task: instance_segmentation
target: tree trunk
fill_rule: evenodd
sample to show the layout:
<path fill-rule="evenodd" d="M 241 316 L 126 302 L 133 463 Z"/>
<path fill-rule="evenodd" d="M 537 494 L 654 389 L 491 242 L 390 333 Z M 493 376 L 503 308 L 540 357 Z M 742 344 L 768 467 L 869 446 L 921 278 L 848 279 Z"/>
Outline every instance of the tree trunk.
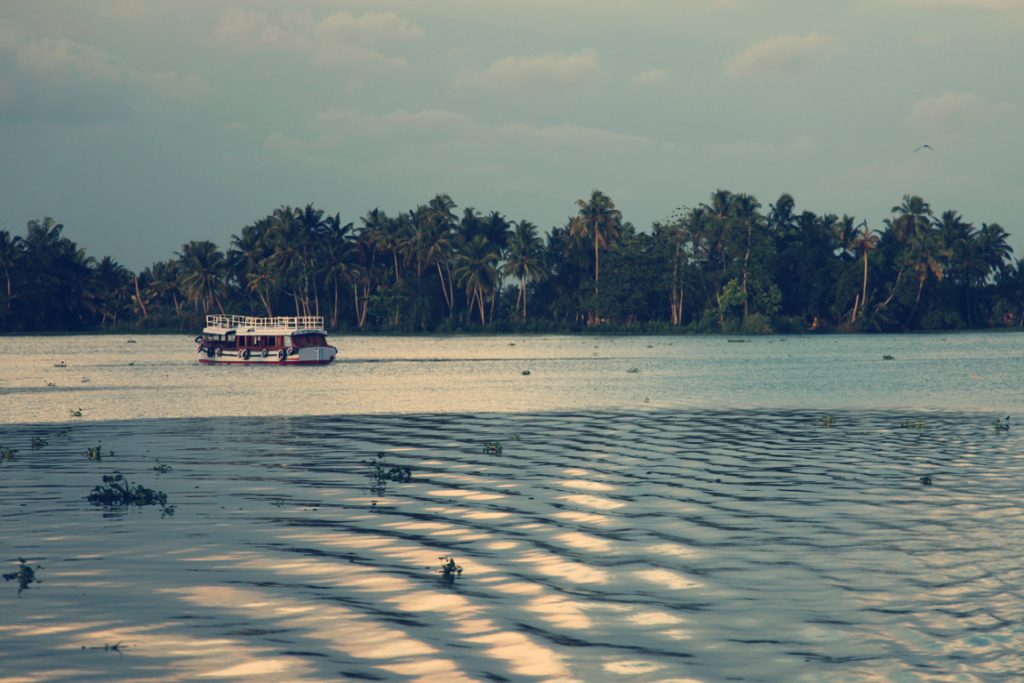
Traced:
<path fill-rule="evenodd" d="M 477 287 L 477 302 L 479 307 L 479 311 L 480 315 L 481 325 L 486 325 L 485 316 L 484 301 L 483 290 L 481 287 Z"/>
<path fill-rule="evenodd" d="M 748 283 L 749 261 L 753 222 L 748 220 L 747 241 L 743 269 L 743 280 L 742 284 L 744 299 L 744 320 L 748 317 L 749 300 L 748 291 Z"/>
<path fill-rule="evenodd" d="M 866 293 L 868 270 L 868 252 L 865 248 L 864 257 L 864 266 L 862 290 L 860 300 L 861 308 L 860 306 L 861 316 L 863 316 L 863 312 L 866 305 Z"/>
<path fill-rule="evenodd" d="M 442 272 L 440 261 L 436 261 L 435 264 L 438 272 L 440 283 L 442 287 L 442 292 L 445 302 L 451 312 L 454 303 L 453 300 L 453 293 L 449 294 L 446 284 L 443 271 Z"/>
<path fill-rule="evenodd" d="M 144 318 L 148 318 L 148 314 L 140 289 L 138 276 L 134 276 L 134 282 L 136 294 L 136 297 L 142 310 Z M 8 293 L 8 302 L 9 300 L 9 291 Z"/>

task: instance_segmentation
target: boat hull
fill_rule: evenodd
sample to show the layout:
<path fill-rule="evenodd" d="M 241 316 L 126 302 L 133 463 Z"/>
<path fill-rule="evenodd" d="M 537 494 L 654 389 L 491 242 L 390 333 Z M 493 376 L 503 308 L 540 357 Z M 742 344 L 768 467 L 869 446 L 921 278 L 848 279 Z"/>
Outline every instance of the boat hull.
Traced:
<path fill-rule="evenodd" d="M 228 351 L 223 352 L 219 355 L 210 355 L 202 351 L 198 361 L 202 365 L 271 365 L 275 366 L 310 365 L 327 365 L 336 359 L 337 349 L 331 345 L 326 347 L 309 347 L 297 349 L 295 353 L 280 358 L 276 351 L 270 353 L 265 357 L 257 353 L 251 354 L 246 358 L 236 352 Z"/>

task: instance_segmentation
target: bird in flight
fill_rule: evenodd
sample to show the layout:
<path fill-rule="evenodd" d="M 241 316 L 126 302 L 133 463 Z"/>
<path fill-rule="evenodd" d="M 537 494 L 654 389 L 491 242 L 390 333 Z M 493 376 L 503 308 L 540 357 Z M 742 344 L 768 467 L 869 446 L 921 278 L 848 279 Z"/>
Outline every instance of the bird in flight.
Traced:
<path fill-rule="evenodd" d="M 923 149 L 926 149 L 934 151 L 934 149 L 928 144 L 922 144 L 912 151 L 917 152 Z"/>

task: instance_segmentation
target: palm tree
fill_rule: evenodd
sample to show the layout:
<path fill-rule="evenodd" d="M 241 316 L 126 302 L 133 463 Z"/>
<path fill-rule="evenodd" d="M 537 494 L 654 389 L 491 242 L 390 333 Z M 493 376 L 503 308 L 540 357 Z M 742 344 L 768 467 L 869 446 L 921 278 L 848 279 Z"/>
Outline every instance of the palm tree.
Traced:
<path fill-rule="evenodd" d="M 931 226 L 932 211 L 928 203 L 918 196 L 904 195 L 901 204 L 892 208 L 891 212 L 896 216 L 892 223 L 894 234 L 899 240 L 905 243 L 910 243 L 921 233 L 927 232 Z"/>
<path fill-rule="evenodd" d="M 542 261 L 543 255 L 543 243 L 537 234 L 537 226 L 525 219 L 514 223 L 515 228 L 509 243 L 508 260 L 501 268 L 502 274 L 516 277 L 519 281 L 519 292 L 515 308 L 519 312 L 521 303 L 521 320 L 525 322 L 527 318 L 527 283 L 531 280 L 538 281 L 547 277 L 548 272 Z"/>
<path fill-rule="evenodd" d="M 155 300 L 160 304 L 172 303 L 176 317 L 180 317 L 181 311 L 181 303 L 179 299 L 178 281 L 179 283 L 178 262 L 173 260 L 155 262 L 151 267 L 144 271 L 143 275 L 147 281 L 146 294 L 149 300 Z"/>
<path fill-rule="evenodd" d="M 494 287 L 497 274 L 497 262 L 499 258 L 499 254 L 483 235 L 477 235 L 472 241 L 466 244 L 458 257 L 458 265 L 455 270 L 454 275 L 458 283 L 464 287 L 469 299 L 468 304 L 471 309 L 474 304 L 478 306 L 481 325 L 486 324 L 484 302 L 484 291 Z"/>
<path fill-rule="evenodd" d="M 12 286 L 12 274 L 20 257 L 22 239 L 18 236 L 13 236 L 7 231 L 0 231 L 0 268 L 3 272 L 5 280 L 6 297 L 5 302 L 5 307 L 8 312 L 11 310 L 13 298 L 14 298 Z"/>
<path fill-rule="evenodd" d="M 600 191 L 595 189 L 588 200 L 582 199 L 575 200 L 579 213 L 570 221 L 570 236 L 581 239 L 592 238 L 594 245 L 594 270 L 595 296 L 598 292 L 600 272 L 599 255 L 600 248 L 608 248 L 611 242 L 618 237 L 621 226 L 622 215 L 609 197 Z"/>
<path fill-rule="evenodd" d="M 205 316 L 209 315 L 209 308 L 215 304 L 220 312 L 224 312 L 219 295 L 223 293 L 226 264 L 225 258 L 213 242 L 205 241 L 192 241 L 183 245 L 182 251 L 176 253 L 179 261 L 179 283 L 188 301 L 198 309 L 201 304 Z"/>
<path fill-rule="evenodd" d="M 273 317 L 271 302 L 274 280 L 271 269 L 270 259 L 273 254 L 273 247 L 271 242 L 273 223 L 269 216 L 252 224 L 244 226 L 240 235 L 233 235 L 231 247 L 226 255 L 228 270 L 238 286 L 255 294 L 266 311 L 268 316 Z"/>
<path fill-rule="evenodd" d="M 868 261 L 869 254 L 877 248 L 880 237 L 869 229 L 866 220 L 861 222 L 855 230 L 852 242 L 853 250 L 861 254 L 863 259 L 863 270 L 862 291 L 859 301 L 855 301 L 854 311 L 851 320 L 855 321 L 858 316 L 858 302 L 861 318 L 867 304 Z"/>
<path fill-rule="evenodd" d="M 327 218 L 324 223 L 324 248 L 327 264 L 325 284 L 331 284 L 334 296 L 331 321 L 331 328 L 337 328 L 339 305 L 339 287 L 340 281 L 350 282 L 353 278 L 352 267 L 355 257 L 353 225 L 351 222 L 342 225 L 339 213 Z"/>
<path fill-rule="evenodd" d="M 91 309 L 101 316 L 100 324 L 101 328 L 109 320 L 111 324 L 116 326 L 121 313 L 130 311 L 133 274 L 109 256 L 104 256 L 95 266 L 90 277 Z"/>

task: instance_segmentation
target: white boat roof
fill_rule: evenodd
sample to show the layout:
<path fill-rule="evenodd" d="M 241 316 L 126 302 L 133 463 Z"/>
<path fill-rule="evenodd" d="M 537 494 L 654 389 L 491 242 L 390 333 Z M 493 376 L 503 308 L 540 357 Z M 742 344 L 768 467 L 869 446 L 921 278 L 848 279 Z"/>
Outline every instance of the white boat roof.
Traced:
<path fill-rule="evenodd" d="M 207 315 L 204 332 L 222 334 L 233 331 L 239 334 L 266 334 L 325 333 L 323 316 L 271 317 L 264 317 L 225 315 Z"/>

